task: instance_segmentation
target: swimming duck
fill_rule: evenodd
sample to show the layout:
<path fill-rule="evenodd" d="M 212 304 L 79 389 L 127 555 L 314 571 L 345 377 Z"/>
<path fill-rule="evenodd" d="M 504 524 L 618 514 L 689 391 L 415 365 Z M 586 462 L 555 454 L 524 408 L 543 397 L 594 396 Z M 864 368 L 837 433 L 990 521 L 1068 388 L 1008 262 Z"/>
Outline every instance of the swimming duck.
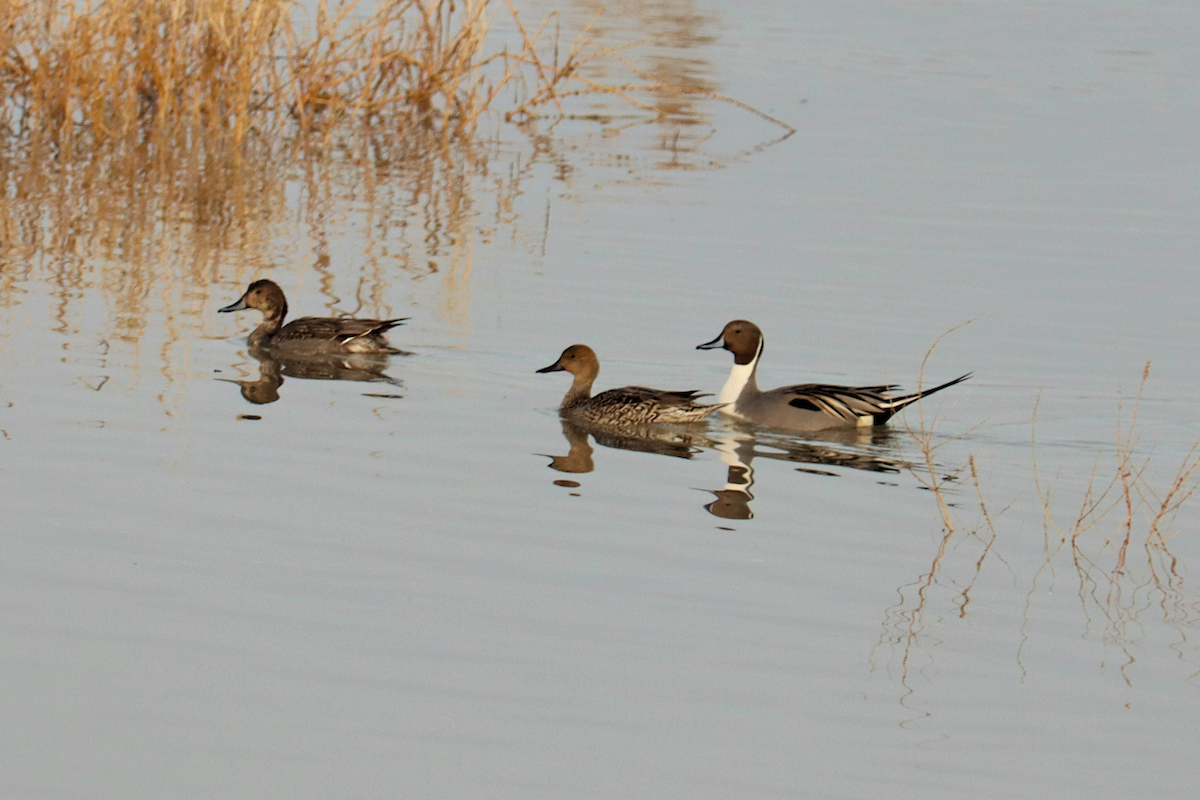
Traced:
<path fill-rule="evenodd" d="M 739 419 L 771 426 L 801 431 L 813 431 L 837 427 L 882 425 L 904 407 L 934 393 L 969 379 L 969 373 L 941 385 L 911 394 L 895 396 L 886 394 L 899 388 L 894 385 L 852 387 L 822 384 L 802 384 L 783 387 L 764 392 L 758 389 L 755 378 L 756 369 L 763 350 L 764 338 L 758 326 L 746 320 L 736 320 L 728 323 L 718 337 L 696 348 L 705 350 L 722 348 L 734 353 L 734 367 L 718 398 L 722 412 Z"/>
<path fill-rule="evenodd" d="M 383 320 L 371 319 L 302 317 L 283 326 L 288 307 L 283 291 L 272 281 L 264 279 L 253 282 L 238 301 L 218 310 L 223 313 L 253 308 L 263 312 L 263 321 L 249 336 L 248 342 L 251 348 L 270 347 L 301 355 L 314 355 L 330 353 L 403 353 L 389 345 L 384 333 L 409 318 Z"/>
<path fill-rule="evenodd" d="M 600 368 L 595 352 L 587 345 L 577 344 L 565 349 L 556 363 L 536 371 L 540 373 L 567 371 L 575 375 L 560 407 L 560 412 L 564 417 L 594 424 L 613 426 L 627 426 L 657 423 L 684 423 L 699 422 L 720 406 L 695 403 L 697 397 L 707 396 L 696 391 L 672 392 L 637 386 L 629 386 L 605 391 L 593 397 L 589 394 Z"/>

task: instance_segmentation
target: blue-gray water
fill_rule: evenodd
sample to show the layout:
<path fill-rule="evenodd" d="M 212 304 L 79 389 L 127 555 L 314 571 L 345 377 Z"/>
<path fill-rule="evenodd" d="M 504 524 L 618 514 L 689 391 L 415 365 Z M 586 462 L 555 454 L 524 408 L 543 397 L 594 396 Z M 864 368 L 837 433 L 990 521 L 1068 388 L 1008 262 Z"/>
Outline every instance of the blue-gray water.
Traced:
<path fill-rule="evenodd" d="M 794 136 L 725 103 L 698 101 L 710 123 L 641 125 L 612 136 L 590 120 L 534 125 L 541 144 L 506 126 L 490 172 L 470 183 L 469 217 L 437 212 L 425 195 L 381 215 L 381 188 L 337 184 L 330 219 L 303 218 L 304 181 L 289 184 L 290 212 L 266 224 L 242 247 L 211 252 L 173 227 L 149 246 L 160 268 L 145 287 L 123 279 L 122 252 L 81 244 L 73 260 L 7 249 L 0 316 L 0 477 L 5 523 L 0 543 L 0 794 L 7 798 L 875 798 L 1161 798 L 1195 783 L 1199 599 L 1190 570 L 1200 559 L 1195 498 L 1153 534 L 1148 520 L 1200 432 L 1196 258 L 1199 243 L 1200 9 L 1176 3 L 753 3 L 741 7 L 661 1 L 615 6 L 596 30 L 609 43 L 662 36 L 634 51 L 668 75 L 686 75 L 794 125 Z M 627 384 L 718 391 L 730 366 L 728 354 L 695 351 L 735 317 L 753 318 L 766 332 L 763 387 L 810 380 L 914 385 L 927 348 L 952 326 L 926 364 L 926 382 L 976 373 L 924 409 L 937 422 L 935 459 L 954 527 L 948 533 L 903 418 L 889 437 L 814 441 L 711 424 L 688 458 L 567 441 L 555 411 L 567 378 L 533 373 L 574 341 L 593 345 L 603 364 L 598 389 Z M 243 339 L 258 317 L 215 313 L 266 274 L 285 287 L 294 315 L 343 311 L 413 317 L 392 339 L 415 354 L 391 359 L 392 383 L 283 379 L 275 403 L 249 404 L 236 382 L 260 378 Z M 1127 528 L 1117 455 L 1147 360 L 1151 360 L 1128 470 L 1134 516 Z M 1107 516 L 1074 530 L 1090 478 Z M 564 8 L 564 31 L 587 24 L 593 7 Z M 629 114 L 617 101 L 579 106 Z M 754 484 L 730 477 L 749 462 Z"/>

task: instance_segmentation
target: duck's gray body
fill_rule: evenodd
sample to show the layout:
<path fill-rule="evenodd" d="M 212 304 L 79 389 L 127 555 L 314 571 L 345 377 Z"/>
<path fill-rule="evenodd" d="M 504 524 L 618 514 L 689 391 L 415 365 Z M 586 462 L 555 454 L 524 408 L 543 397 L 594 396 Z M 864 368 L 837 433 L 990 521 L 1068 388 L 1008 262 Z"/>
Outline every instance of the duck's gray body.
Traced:
<path fill-rule="evenodd" d="M 252 283 L 238 301 L 218 310 L 223 313 L 253 308 L 263 312 L 263 322 L 247 337 L 250 348 L 271 348 L 290 355 L 307 356 L 342 353 L 376 353 L 387 354 L 404 352 L 391 346 L 384 334 L 408 318 L 399 318 L 384 320 L 374 319 L 302 317 L 283 325 L 288 309 L 285 296 L 279 286 L 270 280 L 259 280 Z"/>
<path fill-rule="evenodd" d="M 637 386 L 629 386 L 605 391 L 593 397 L 590 391 L 599 371 L 599 362 L 593 350 L 585 345 L 574 345 L 567 348 L 555 363 L 536 372 L 569 371 L 575 376 L 560 406 L 560 414 L 565 418 L 588 424 L 620 428 L 662 423 L 692 423 L 701 421 L 720 406 L 695 403 L 697 397 L 706 396 L 697 391 L 672 392 Z"/>
<path fill-rule="evenodd" d="M 726 325 L 721 335 L 712 341 L 699 345 L 698 349 L 724 348 L 734 353 L 735 363 L 729 377 L 717 398 L 721 412 L 735 418 L 769 426 L 797 431 L 815 431 L 843 427 L 863 427 L 884 424 L 902 408 L 924 397 L 968 379 L 970 373 L 935 387 L 907 395 L 895 396 L 887 394 L 899 388 L 893 384 L 858 387 L 811 383 L 787 386 L 763 392 L 756 384 L 756 371 L 763 349 L 764 340 L 760 328 L 746 320 L 736 320 Z"/>

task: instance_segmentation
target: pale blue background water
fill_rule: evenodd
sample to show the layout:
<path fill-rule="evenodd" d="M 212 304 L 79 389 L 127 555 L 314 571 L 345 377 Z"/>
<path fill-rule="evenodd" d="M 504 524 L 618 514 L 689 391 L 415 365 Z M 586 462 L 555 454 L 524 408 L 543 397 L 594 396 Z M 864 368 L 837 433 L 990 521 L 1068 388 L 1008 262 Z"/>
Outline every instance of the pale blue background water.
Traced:
<path fill-rule="evenodd" d="M 664 33 L 638 52 L 790 122 L 798 133 L 774 146 L 780 130 L 731 106 L 704 102 L 712 126 L 645 125 L 608 137 L 590 122 L 562 122 L 536 157 L 520 132 L 505 127 L 493 174 L 476 181 L 466 236 L 444 227 L 428 245 L 429 216 L 418 203 L 387 230 L 356 184 L 338 186 L 340 217 L 326 229 L 331 264 L 322 283 L 318 225 L 276 221 L 261 259 L 221 254 L 208 282 L 164 278 L 146 291 L 137 334 L 100 281 L 121 263 L 84 252 L 84 277 L 61 291 L 52 261 L 30 260 L 0 314 L 0 476 L 6 519 L 0 562 L 0 793 L 11 798 L 312 797 L 728 798 L 819 797 L 1130 798 L 1185 792 L 1195 781 L 1197 686 L 1196 510 L 1185 505 L 1165 546 L 1147 547 L 1139 518 L 1123 574 L 1104 582 L 1121 537 L 1118 513 L 1081 537 L 1079 555 L 1103 565 L 1081 580 L 1070 549 L 1047 548 L 1029 441 L 1038 396 L 1037 460 L 1055 519 L 1070 525 L 1098 450 L 1102 483 L 1112 474 L 1118 403 L 1137 389 L 1144 362 L 1155 360 L 1139 419 L 1153 486 L 1164 487 L 1200 432 L 1196 365 L 1200 160 L 1197 149 L 1200 9 L 1172 3 L 754 3 L 741 6 L 665 2 L 616 6 L 599 30 L 611 43 Z M 751 520 L 718 519 L 703 508 L 726 483 L 728 463 L 709 447 L 687 460 L 596 446 L 593 473 L 559 474 L 540 455 L 568 452 L 555 412 L 566 378 L 532 374 L 576 340 L 594 345 L 604 363 L 599 384 L 719 389 L 729 357 L 694 351 L 732 317 L 751 317 L 767 332 L 760 383 L 914 381 L 925 351 L 945 329 L 975 319 L 938 345 L 927 380 L 976 371 L 971 383 L 940 395 L 943 470 L 976 460 L 997 533 L 992 541 L 969 479 L 949 491 L 957 530 L 946 542 L 935 500 L 913 476 L 755 458 Z M 286 379 L 277 403 L 252 407 L 226 379 L 258 373 L 243 344 L 254 316 L 215 314 L 263 273 L 283 284 L 295 314 L 354 309 L 414 317 L 393 339 L 416 353 L 389 369 L 402 386 Z M 901 425 L 882 442 L 817 444 L 897 462 L 920 457 Z M 493 187 L 514 172 L 522 178 L 510 208 Z M 592 17 L 584 5 L 562 10 L 568 31 Z M 162 261 L 179 274 L 187 254 L 166 244 Z"/>

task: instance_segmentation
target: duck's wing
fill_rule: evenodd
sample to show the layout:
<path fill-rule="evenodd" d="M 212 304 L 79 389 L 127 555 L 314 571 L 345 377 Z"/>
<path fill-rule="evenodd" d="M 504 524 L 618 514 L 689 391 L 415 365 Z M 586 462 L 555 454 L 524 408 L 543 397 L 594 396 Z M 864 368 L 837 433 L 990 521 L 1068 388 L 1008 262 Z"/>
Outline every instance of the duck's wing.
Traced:
<path fill-rule="evenodd" d="M 682 391 L 668 391 L 639 386 L 629 386 L 609 391 L 620 393 L 628 397 L 632 401 L 656 401 L 665 405 L 676 405 L 680 406 L 699 405 L 695 401 L 700 398 L 711 396 L 711 393 L 705 393 L 698 390 Z"/>
<path fill-rule="evenodd" d="M 397 318 L 385 320 L 379 320 L 346 318 L 338 321 L 347 323 L 339 337 L 344 341 L 362 337 L 381 335 L 407 321 L 410 318 Z"/>
<path fill-rule="evenodd" d="M 712 412 L 729 405 L 729 403 L 706 404 L 697 402 L 698 399 L 712 396 L 712 394 L 697 390 L 683 391 L 669 391 L 637 386 L 629 386 L 609 391 L 621 395 L 623 403 L 636 404 L 666 412 L 661 421 L 682 421 L 686 418 L 691 421 L 698 421 Z"/>
<path fill-rule="evenodd" d="M 640 424 L 697 422 L 722 405 L 702 405 L 694 400 L 704 395 L 697 391 L 671 392 L 638 386 L 627 386 L 602 392 L 587 400 L 583 408 L 582 415 L 592 423 L 613 424 Z"/>
<path fill-rule="evenodd" d="M 896 412 L 890 406 L 891 398 L 885 393 L 897 389 L 898 385 L 882 385 L 859 387 L 812 383 L 785 387 L 772 391 L 779 393 L 791 407 L 819 412 L 854 423 L 864 417 L 877 418 L 883 414 L 885 419 Z"/>
<path fill-rule="evenodd" d="M 857 387 L 823 384 L 802 384 L 774 390 L 784 396 L 788 404 L 797 408 L 821 412 L 851 422 L 856 422 L 865 417 L 872 417 L 875 424 L 881 424 L 906 406 L 922 398 L 966 380 L 972 375 L 968 373 L 944 384 L 899 397 L 891 396 L 885 393 L 899 389 L 899 385 L 884 385 Z"/>
<path fill-rule="evenodd" d="M 344 343 L 359 338 L 380 335 L 401 324 L 409 318 L 398 318 L 386 320 L 352 318 L 348 317 L 334 318 L 303 317 L 292 321 L 286 325 L 273 337 L 275 341 L 309 339 L 336 341 Z"/>

